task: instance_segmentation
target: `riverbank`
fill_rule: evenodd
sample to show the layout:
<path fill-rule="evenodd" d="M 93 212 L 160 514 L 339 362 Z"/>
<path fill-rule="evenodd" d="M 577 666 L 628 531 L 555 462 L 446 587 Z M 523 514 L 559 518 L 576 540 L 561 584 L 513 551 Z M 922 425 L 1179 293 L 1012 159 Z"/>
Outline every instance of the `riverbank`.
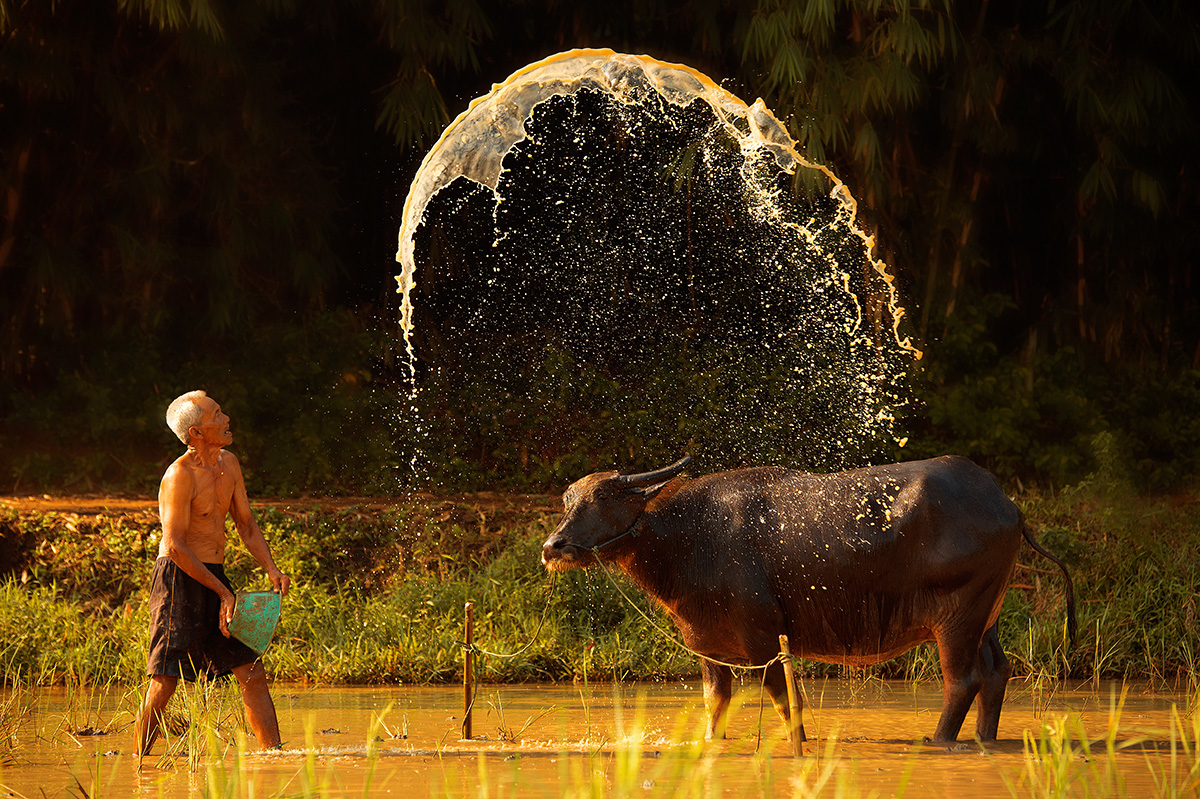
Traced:
<path fill-rule="evenodd" d="M 476 644 L 494 655 L 479 658 L 480 679 L 494 681 L 690 678 L 698 673 L 698 661 L 655 630 L 601 572 L 572 572 L 553 579 L 539 566 L 539 546 L 558 521 L 557 497 L 488 494 L 454 498 L 414 497 L 401 500 L 279 500 L 254 504 L 278 563 L 295 581 L 275 640 L 264 660 L 275 679 L 318 684 L 425 684 L 461 680 L 463 605 L 474 603 Z M 1195 634 L 1200 593 L 1200 505 L 1196 497 L 1142 498 L 1108 488 L 1087 486 L 1051 494 L 1025 491 L 1016 497 L 1041 543 L 1066 561 L 1075 582 L 1080 638 L 1070 651 L 1065 642 L 1065 606 L 1061 575 L 1028 547 L 1023 548 L 1001 618 L 1001 639 L 1019 674 L 1035 680 L 1056 678 L 1137 679 L 1194 693 L 1200 661 Z M 158 513 L 149 499 L 39 498 L 34 501 L 0 499 L 0 668 L 5 682 L 41 685 L 126 683 L 142 680 L 146 643 L 145 590 L 158 541 Z M 936 651 L 928 645 L 868 672 L 885 678 L 932 679 L 938 675 Z M 265 580 L 238 542 L 231 545 L 226 568 L 238 586 L 265 588 Z M 806 675 L 839 675 L 839 667 L 804 663 Z M 643 611 L 656 615 L 637 590 L 622 585 Z"/>

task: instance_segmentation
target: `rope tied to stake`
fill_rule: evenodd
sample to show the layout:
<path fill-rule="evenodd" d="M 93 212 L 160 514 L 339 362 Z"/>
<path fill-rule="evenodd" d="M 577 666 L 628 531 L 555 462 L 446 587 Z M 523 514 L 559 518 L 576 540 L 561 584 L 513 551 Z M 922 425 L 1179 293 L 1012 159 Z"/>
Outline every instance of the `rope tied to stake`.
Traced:
<path fill-rule="evenodd" d="M 538 625 L 533 634 L 521 647 L 510 653 L 496 653 L 481 648 L 473 643 L 462 641 L 458 642 L 460 648 L 465 652 L 471 652 L 497 658 L 508 659 L 516 657 L 529 649 L 538 638 L 543 627 L 553 598 L 556 585 L 555 575 L 551 575 L 551 580 L 545 591 L 546 601 Z"/>
<path fill-rule="evenodd" d="M 537 627 L 532 635 L 523 646 L 510 653 L 497 653 L 480 648 L 472 642 L 459 641 L 459 647 L 466 653 L 478 654 L 503 659 L 510 659 L 516 657 L 529 649 L 538 638 L 543 627 L 553 598 L 556 585 L 555 577 L 551 574 L 551 580 L 545 591 L 546 601 Z M 478 693 L 478 682 L 474 682 L 471 688 L 470 698 L 464 710 L 463 728 L 465 739 L 470 737 L 466 731 L 469 727 L 470 720 L 476 701 Z"/>

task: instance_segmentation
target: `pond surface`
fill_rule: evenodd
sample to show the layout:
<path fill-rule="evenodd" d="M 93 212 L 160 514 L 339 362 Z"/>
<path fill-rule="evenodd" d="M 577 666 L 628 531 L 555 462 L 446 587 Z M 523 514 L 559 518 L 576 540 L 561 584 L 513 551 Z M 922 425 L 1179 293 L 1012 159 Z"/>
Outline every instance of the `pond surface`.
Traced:
<path fill-rule="evenodd" d="M 137 771 L 132 721 L 140 689 L 37 689 L 0 695 L 9 716 L 0 734 L 14 733 L 12 749 L 0 749 L 0 796 L 343 796 L 527 797 L 594 796 L 804 796 L 826 778 L 821 795 L 867 795 L 933 797 L 1047 795 L 1048 790 L 1029 791 L 1032 782 L 1074 781 L 1066 794 L 1160 796 L 1159 780 L 1173 781 L 1182 795 L 1196 795 L 1195 721 L 1184 719 L 1192 751 L 1171 761 L 1173 706 L 1186 707 L 1187 697 L 1116 684 L 1044 692 L 1014 680 L 1001 718 L 1000 740 L 985 752 L 966 739 L 951 747 L 919 742 L 934 729 L 940 708 L 940 684 L 807 679 L 805 758 L 795 759 L 769 702 L 761 715 L 764 740 L 759 744 L 759 685 L 747 679 L 738 689 L 726 741 L 702 743 L 704 712 L 700 684 L 480 685 L 472 717 L 475 740 L 461 740 L 464 690 L 460 687 L 273 687 L 286 749 L 270 753 L 193 735 L 196 758 L 187 756 L 187 734 L 159 744 Z M 1028 729 L 1036 741 L 1046 728 L 1069 731 L 1066 757 L 1027 757 L 1024 737 Z M 237 706 L 233 693 L 224 687 L 210 695 L 206 716 L 222 738 L 233 738 L 227 718 Z M 188 709 L 188 699 L 177 694 L 171 709 Z M 973 710 L 963 727 L 965 739 L 974 727 Z"/>

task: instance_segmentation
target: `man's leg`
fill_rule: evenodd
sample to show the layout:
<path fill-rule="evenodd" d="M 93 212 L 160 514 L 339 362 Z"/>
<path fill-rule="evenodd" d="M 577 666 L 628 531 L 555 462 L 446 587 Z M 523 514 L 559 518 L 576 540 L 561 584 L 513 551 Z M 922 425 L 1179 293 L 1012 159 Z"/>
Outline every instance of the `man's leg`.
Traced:
<path fill-rule="evenodd" d="M 148 689 L 136 723 L 139 760 L 146 755 L 157 738 L 162 727 L 164 711 L 178 684 L 178 677 L 164 675 L 152 675 Z"/>
<path fill-rule="evenodd" d="M 239 683 L 242 697 L 250 726 L 262 749 L 280 748 L 281 742 L 276 713 L 261 660 L 255 662 L 234 668 L 233 672 Z"/>

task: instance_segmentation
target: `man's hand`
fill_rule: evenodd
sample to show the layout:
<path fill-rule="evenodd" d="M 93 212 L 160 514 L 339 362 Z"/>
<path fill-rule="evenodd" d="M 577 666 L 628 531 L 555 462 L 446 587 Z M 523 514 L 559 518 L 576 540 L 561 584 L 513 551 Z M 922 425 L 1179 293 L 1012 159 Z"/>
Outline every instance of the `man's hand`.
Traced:
<path fill-rule="evenodd" d="M 221 595 L 221 605 L 219 613 L 219 624 L 220 630 L 225 637 L 230 637 L 228 626 L 232 619 L 235 605 L 235 595 L 227 589 Z"/>
<path fill-rule="evenodd" d="M 279 569 L 275 568 L 267 572 L 273 589 L 283 597 L 287 596 L 290 586 L 290 578 L 282 573 Z"/>

